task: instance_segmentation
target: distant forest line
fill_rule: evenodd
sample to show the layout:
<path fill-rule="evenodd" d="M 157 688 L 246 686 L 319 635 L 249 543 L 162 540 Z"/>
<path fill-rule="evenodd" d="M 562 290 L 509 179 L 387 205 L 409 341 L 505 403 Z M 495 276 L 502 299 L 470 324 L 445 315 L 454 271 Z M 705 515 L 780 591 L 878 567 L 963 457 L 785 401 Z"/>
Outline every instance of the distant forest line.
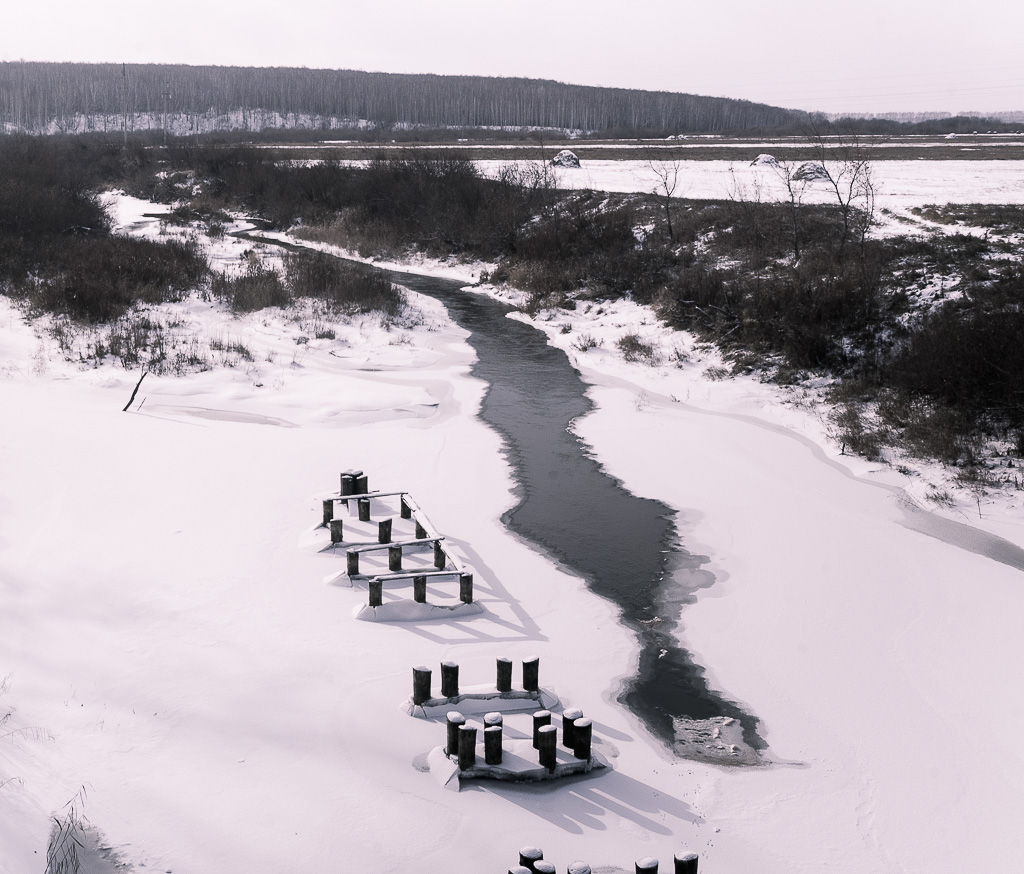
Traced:
<path fill-rule="evenodd" d="M 386 135 L 402 139 L 447 136 L 444 131 L 502 132 L 513 136 L 541 130 L 611 137 L 762 133 L 805 135 L 809 130 L 838 126 L 859 134 L 934 134 L 982 131 L 1020 131 L 1024 113 L 1004 113 L 999 119 L 972 115 L 936 118 L 918 114 L 844 118 L 781 108 L 743 100 L 667 92 L 576 85 L 540 79 L 381 73 L 346 70 L 144 64 L 97 64 L 16 61 L 0 63 L 0 131 L 42 134 L 106 132 L 162 132 L 166 135 L 253 134 L 271 140 L 292 132 L 313 136 L 319 131 L 345 131 L 346 138 L 367 139 Z"/>
<path fill-rule="evenodd" d="M 807 123 L 806 113 L 740 100 L 684 94 L 575 85 L 537 79 L 378 73 L 344 70 L 166 65 L 19 62 L 0 63 L 0 123 L 5 129 L 36 133 L 81 132 L 83 123 L 90 129 L 119 129 L 126 114 L 130 129 L 160 124 L 165 113 L 178 124 L 167 124 L 172 133 L 191 133 L 203 119 L 233 117 L 232 125 L 254 129 L 286 126 L 335 128 L 369 122 L 379 126 L 541 128 L 598 133 L 654 131 L 667 133 L 716 133 L 783 128 Z M 181 118 L 194 119 L 183 127 Z"/>

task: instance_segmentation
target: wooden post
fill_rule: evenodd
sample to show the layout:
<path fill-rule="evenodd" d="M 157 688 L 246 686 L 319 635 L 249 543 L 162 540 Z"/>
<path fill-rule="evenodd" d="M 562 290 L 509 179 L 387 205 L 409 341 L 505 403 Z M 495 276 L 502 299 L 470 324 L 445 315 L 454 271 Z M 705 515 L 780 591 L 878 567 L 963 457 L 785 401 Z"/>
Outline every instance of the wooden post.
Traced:
<path fill-rule="evenodd" d="M 425 539 L 427 535 L 426 529 L 422 525 L 418 519 L 415 522 L 415 535 L 416 539 Z"/>
<path fill-rule="evenodd" d="M 455 697 L 459 695 L 459 665 L 451 661 L 446 661 L 441 663 L 441 697 Z"/>
<path fill-rule="evenodd" d="M 485 763 L 489 765 L 499 765 L 502 761 L 502 748 L 503 728 L 501 724 L 486 726 L 484 730 L 484 739 Z"/>
<path fill-rule="evenodd" d="M 358 510 L 358 518 L 360 522 L 370 522 L 370 499 L 361 499 L 357 500 Z"/>
<path fill-rule="evenodd" d="M 535 692 L 539 691 L 539 658 L 532 659 L 523 661 L 523 690 Z"/>
<path fill-rule="evenodd" d="M 347 573 L 350 577 L 359 575 L 359 552 L 352 550 L 346 551 Z"/>
<path fill-rule="evenodd" d="M 590 760 L 592 751 L 592 720 L 582 716 L 574 721 L 574 742 L 573 753 L 576 758 Z"/>
<path fill-rule="evenodd" d="M 369 607 L 378 607 L 382 606 L 382 600 L 383 582 L 379 579 L 373 579 L 369 581 Z"/>
<path fill-rule="evenodd" d="M 659 866 L 658 860 L 653 857 L 646 857 L 635 862 L 635 874 L 657 874 Z"/>
<path fill-rule="evenodd" d="M 583 710 L 576 708 L 564 710 L 562 717 L 563 739 L 562 744 L 571 750 L 574 746 L 575 738 L 573 720 L 583 716 Z"/>
<path fill-rule="evenodd" d="M 341 474 L 340 481 L 340 496 L 349 496 L 354 494 L 355 483 L 354 478 L 351 474 L 346 472 Z"/>
<path fill-rule="evenodd" d="M 424 576 L 418 576 L 413 578 L 413 597 L 415 602 L 422 603 L 426 603 L 426 588 L 427 578 Z"/>
<path fill-rule="evenodd" d="M 389 546 L 388 551 L 388 562 L 389 570 L 395 572 L 400 572 L 402 569 L 402 548 L 399 544 L 398 546 Z"/>
<path fill-rule="evenodd" d="M 539 734 L 540 728 L 551 724 L 551 713 L 547 710 L 541 710 L 533 713 L 533 747 L 539 750 Z"/>
<path fill-rule="evenodd" d="M 446 719 L 447 730 L 446 745 L 446 754 L 450 756 L 458 754 L 458 736 L 459 729 L 466 721 L 464 716 L 457 711 L 448 711 Z"/>
<path fill-rule="evenodd" d="M 400 515 L 402 519 L 408 519 L 412 518 L 412 512 L 411 508 L 406 501 L 406 496 L 403 494 L 400 498 Z"/>
<path fill-rule="evenodd" d="M 587 863 L 577 860 L 570 863 L 567 870 L 567 874 L 592 874 L 591 868 Z"/>
<path fill-rule="evenodd" d="M 509 658 L 499 657 L 496 662 L 497 670 L 496 688 L 498 692 L 507 692 L 511 691 L 512 683 L 512 662 Z"/>
<path fill-rule="evenodd" d="M 697 874 L 698 870 L 698 862 L 699 858 L 697 853 L 688 851 L 682 851 L 674 855 L 674 874 Z"/>
<path fill-rule="evenodd" d="M 323 527 L 327 527 L 334 516 L 334 498 L 322 500 L 322 523 Z"/>
<path fill-rule="evenodd" d="M 556 868 L 554 864 L 546 860 L 540 860 L 534 864 L 534 870 L 535 874 L 556 874 Z"/>
<path fill-rule="evenodd" d="M 364 495 L 368 493 L 368 477 L 364 475 L 354 477 L 354 494 Z"/>
<path fill-rule="evenodd" d="M 447 561 L 447 556 L 445 552 L 441 541 L 438 540 L 433 542 L 434 566 L 437 570 L 442 570 L 445 568 Z"/>
<path fill-rule="evenodd" d="M 469 573 L 464 573 L 459 576 L 460 584 L 460 602 L 468 604 L 473 603 L 473 574 Z"/>
<path fill-rule="evenodd" d="M 537 746 L 539 753 L 539 763 L 551 773 L 554 773 L 557 763 L 557 728 L 550 724 L 539 726 L 537 732 L 538 742 Z"/>
<path fill-rule="evenodd" d="M 509 867 L 508 874 L 531 874 L 531 869 L 520 865 Z"/>
<path fill-rule="evenodd" d="M 343 519 L 332 519 L 329 522 L 331 544 L 335 544 L 343 542 L 344 538 L 343 533 Z"/>
<path fill-rule="evenodd" d="M 476 755 L 475 751 L 476 743 L 477 728 L 469 724 L 464 724 L 459 727 L 458 734 L 458 765 L 460 770 L 466 770 L 473 767 L 476 762 Z"/>
<path fill-rule="evenodd" d="M 543 854 L 542 849 L 530 846 L 526 846 L 519 849 L 520 865 L 526 868 L 533 872 L 535 863 L 543 858 Z"/>
<path fill-rule="evenodd" d="M 489 712 L 484 715 L 484 721 L 485 727 L 494 726 L 503 726 L 503 715 L 499 712 Z"/>
<path fill-rule="evenodd" d="M 392 538 L 392 520 L 391 517 L 378 521 L 378 543 L 383 544 L 390 543 Z"/>
<path fill-rule="evenodd" d="M 431 669 L 424 666 L 413 667 L 413 704 L 420 705 L 431 698 Z"/>

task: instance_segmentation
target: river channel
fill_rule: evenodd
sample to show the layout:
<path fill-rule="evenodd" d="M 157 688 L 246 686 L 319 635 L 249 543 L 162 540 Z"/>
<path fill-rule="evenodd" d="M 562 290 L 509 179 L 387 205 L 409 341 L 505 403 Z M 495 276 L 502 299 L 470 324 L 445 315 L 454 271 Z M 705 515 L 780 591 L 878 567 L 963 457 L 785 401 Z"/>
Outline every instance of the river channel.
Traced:
<path fill-rule="evenodd" d="M 394 272 L 391 281 L 441 301 L 457 324 L 470 332 L 468 341 L 478 355 L 472 374 L 488 383 L 480 417 L 502 436 L 515 482 L 518 502 L 502 519 L 514 533 L 537 545 L 567 569 L 583 577 L 591 590 L 619 605 L 622 621 L 637 634 L 640 650 L 638 674 L 627 682 L 618 699 L 642 720 L 651 732 L 682 754 L 704 755 L 692 742 L 693 732 L 680 731 L 680 726 L 731 717 L 741 725 L 743 741 L 750 751 L 765 747 L 757 732 L 757 719 L 709 689 L 703 672 L 673 634 L 682 607 L 695 591 L 714 581 L 702 567 L 703 558 L 689 554 L 680 542 L 672 509 L 657 501 L 634 496 L 606 472 L 572 430 L 574 421 L 593 410 L 587 387 L 563 351 L 547 344 L 545 334 L 523 322 L 507 318 L 510 307 L 484 295 L 463 291 L 461 283 L 422 275 Z"/>

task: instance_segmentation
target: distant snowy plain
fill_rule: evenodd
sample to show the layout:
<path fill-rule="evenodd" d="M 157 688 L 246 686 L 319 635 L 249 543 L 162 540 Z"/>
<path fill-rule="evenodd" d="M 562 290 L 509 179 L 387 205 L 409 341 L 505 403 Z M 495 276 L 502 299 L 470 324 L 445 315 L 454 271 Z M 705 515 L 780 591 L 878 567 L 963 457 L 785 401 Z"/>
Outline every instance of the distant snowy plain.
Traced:
<path fill-rule="evenodd" d="M 338 322 L 335 340 L 309 338 L 290 314 L 270 311 L 238 318 L 199 298 L 165 309 L 185 333 L 238 340 L 253 356 L 186 377 L 148 377 L 131 412 L 120 412 L 139 374 L 65 360 L 45 331 L 0 297 L 0 674 L 10 675 L 0 711 L 14 710 L 0 743 L 0 853 L 4 873 L 40 872 L 51 819 L 73 796 L 110 849 L 135 869 L 212 874 L 234 871 L 506 871 L 522 844 L 539 845 L 560 870 L 577 858 L 607 872 L 632 870 L 633 860 L 693 848 L 705 874 L 1014 870 L 1023 851 L 1024 765 L 1015 736 L 1022 721 L 1024 566 L 1012 562 L 1024 540 L 1021 499 L 1007 494 L 974 504 L 962 495 L 945 515 L 1008 541 L 1009 564 L 907 527 L 906 505 L 924 502 L 931 469 L 910 476 L 839 454 L 817 414 L 812 390 L 775 389 L 748 378 L 717 380 L 718 357 L 630 302 L 538 314 L 536 324 L 573 357 L 598 407 L 576 432 L 627 488 L 675 507 L 682 543 L 716 579 L 683 607 L 680 635 L 715 687 L 759 716 L 769 747 L 764 768 L 732 769 L 675 759 L 614 700 L 622 680 L 633 674 L 637 652 L 611 606 L 503 527 L 499 516 L 514 503 L 512 473 L 498 437 L 475 418 L 486 387 L 469 374 L 473 352 L 439 303 L 411 294 L 420 324 L 386 327 L 367 317 Z M 414 665 L 457 660 L 467 681 L 487 681 L 497 656 L 541 656 L 541 683 L 590 716 L 611 772 L 533 788 L 483 784 L 446 792 L 422 767 L 422 755 L 442 742 L 443 728 L 402 714 Z M 352 465 L 367 470 L 373 486 L 408 489 L 475 567 L 482 616 L 455 621 L 391 624 L 354 621 L 366 591 L 331 585 L 345 559 L 324 549 L 319 500 Z M 112 205 L 125 232 L 159 234 L 150 204 L 116 197 Z M 614 341 L 633 331 L 660 351 L 654 367 L 623 361 Z M 212 261 L 233 266 L 247 245 L 229 238 L 211 245 Z M 417 267 L 472 282 L 478 266 L 423 264 Z M 600 344 L 583 353 L 575 346 L 585 334 Z"/>

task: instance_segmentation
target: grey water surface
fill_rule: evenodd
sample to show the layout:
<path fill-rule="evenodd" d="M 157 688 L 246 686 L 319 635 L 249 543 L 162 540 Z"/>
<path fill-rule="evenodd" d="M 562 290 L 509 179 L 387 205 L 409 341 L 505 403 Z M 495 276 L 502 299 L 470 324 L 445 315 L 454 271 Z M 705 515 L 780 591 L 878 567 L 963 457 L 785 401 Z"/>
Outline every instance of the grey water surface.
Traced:
<path fill-rule="evenodd" d="M 488 383 L 480 417 L 502 436 L 517 488 L 518 502 L 502 520 L 517 534 L 543 548 L 564 567 L 584 578 L 591 590 L 620 606 L 622 622 L 636 633 L 641 648 L 637 675 L 627 682 L 619 698 L 656 736 L 676 746 L 678 721 L 731 717 L 742 724 L 745 743 L 758 750 L 766 746 L 757 733 L 757 719 L 707 687 L 703 670 L 672 634 L 679 612 L 694 590 L 714 582 L 709 572 L 699 569 L 703 558 L 688 554 L 680 542 L 669 506 L 631 494 L 599 464 L 572 431 L 573 421 L 594 409 L 585 384 L 562 351 L 547 344 L 544 333 L 526 324 L 506 317 L 510 307 L 483 295 L 463 291 L 461 282 L 398 272 L 390 274 L 393 282 L 442 301 L 455 322 L 470 332 L 468 341 L 478 355 L 472 374 Z"/>

